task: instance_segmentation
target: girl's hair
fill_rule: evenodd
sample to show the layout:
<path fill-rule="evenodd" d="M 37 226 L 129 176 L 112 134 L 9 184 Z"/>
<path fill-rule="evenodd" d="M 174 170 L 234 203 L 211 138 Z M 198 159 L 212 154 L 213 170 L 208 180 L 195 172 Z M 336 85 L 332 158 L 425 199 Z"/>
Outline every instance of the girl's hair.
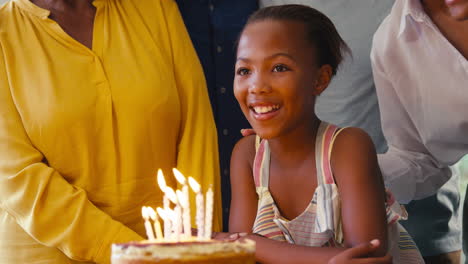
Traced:
<path fill-rule="evenodd" d="M 247 21 L 246 26 L 253 23 L 268 20 L 285 20 L 303 23 L 306 27 L 307 40 L 313 44 L 317 51 L 319 67 L 327 64 L 331 66 L 333 75 L 335 75 L 346 53 L 351 54 L 351 51 L 345 42 L 338 33 L 334 25 L 329 18 L 322 13 L 315 9 L 304 5 L 291 4 L 287 5 L 273 6 L 260 9 L 251 15 Z"/>

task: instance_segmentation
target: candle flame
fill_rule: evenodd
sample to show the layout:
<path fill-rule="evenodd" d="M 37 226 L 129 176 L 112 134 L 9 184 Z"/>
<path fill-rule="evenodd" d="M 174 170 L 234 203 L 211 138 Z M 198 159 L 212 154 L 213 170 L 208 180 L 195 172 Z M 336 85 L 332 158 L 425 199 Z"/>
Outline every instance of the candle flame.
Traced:
<path fill-rule="evenodd" d="M 168 220 L 165 210 L 159 207 L 157 207 L 157 210 L 156 208 L 158 214 L 162 219 L 166 221 Z"/>
<path fill-rule="evenodd" d="M 165 193 L 166 195 L 169 199 L 170 200 L 175 204 L 177 204 L 178 201 L 177 196 L 173 189 L 170 187 L 166 187 L 165 189 Z"/>
<path fill-rule="evenodd" d="M 186 183 L 186 179 L 184 175 L 178 170 L 175 168 L 173 168 L 173 172 L 176 179 L 180 184 L 184 184 Z"/>
<path fill-rule="evenodd" d="M 200 185 L 198 183 L 194 178 L 190 177 L 189 176 L 188 181 L 190 186 L 192 190 L 196 193 L 200 192 Z"/>
<path fill-rule="evenodd" d="M 167 187 L 165 179 L 163 173 L 161 169 L 158 169 L 157 176 L 157 181 L 160 188 L 164 193 L 166 188 Z"/>
<path fill-rule="evenodd" d="M 182 208 L 187 208 L 188 206 L 187 202 L 187 198 L 186 198 L 184 193 L 182 191 L 178 190 L 176 190 L 176 194 L 180 204 L 181 204 Z"/>
<path fill-rule="evenodd" d="M 149 216 L 152 220 L 155 220 L 157 218 L 157 214 L 153 208 L 151 207 L 146 207 L 146 211 Z"/>
<path fill-rule="evenodd" d="M 149 217 L 148 212 L 146 206 L 142 206 L 141 210 L 142 214 L 142 217 L 146 220 L 148 220 Z"/>

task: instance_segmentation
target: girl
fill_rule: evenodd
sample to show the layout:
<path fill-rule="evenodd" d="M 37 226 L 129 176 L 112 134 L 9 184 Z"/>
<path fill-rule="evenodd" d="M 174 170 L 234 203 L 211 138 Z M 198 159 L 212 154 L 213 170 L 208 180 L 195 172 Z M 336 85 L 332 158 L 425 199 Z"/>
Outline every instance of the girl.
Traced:
<path fill-rule="evenodd" d="M 368 135 L 358 128 L 341 129 L 318 119 L 314 112 L 315 98 L 323 92 L 337 71 L 345 53 L 349 50 L 332 23 L 325 15 L 309 7 L 298 5 L 284 5 L 261 9 L 252 15 L 242 33 L 239 41 L 235 73 L 234 92 L 244 114 L 258 135 L 248 136 L 238 142 L 233 152 L 231 166 L 232 201 L 229 228 L 231 232 L 252 233 L 244 236 L 257 242 L 257 260 L 263 263 L 326 263 L 345 249 L 375 239 L 381 240 L 381 246 L 369 257 L 382 257 L 389 251 L 394 263 L 423 263 L 420 254 L 409 236 L 396 221 L 406 214 L 392 199 L 386 198 L 373 144 Z"/>

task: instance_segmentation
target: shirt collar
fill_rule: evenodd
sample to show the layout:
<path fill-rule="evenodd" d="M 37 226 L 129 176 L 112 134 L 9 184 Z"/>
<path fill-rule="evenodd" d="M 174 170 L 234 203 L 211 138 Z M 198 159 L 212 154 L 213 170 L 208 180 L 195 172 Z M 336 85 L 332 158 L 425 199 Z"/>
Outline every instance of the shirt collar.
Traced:
<path fill-rule="evenodd" d="M 29 0 L 13 0 L 19 7 L 28 12 L 42 19 L 46 19 L 50 16 L 50 11 L 42 8 L 34 4 Z M 106 0 L 94 0 L 93 3 L 96 7 L 100 6 L 106 2 L 108 1 Z"/>
<path fill-rule="evenodd" d="M 29 0 L 13 0 L 20 8 L 42 19 L 47 19 L 50 14 L 50 11 L 42 8 L 34 4 Z"/>
<path fill-rule="evenodd" d="M 400 22 L 400 26 L 398 36 L 400 36 L 407 30 L 409 26 L 408 23 L 410 19 L 416 22 L 421 23 L 425 22 L 427 18 L 427 15 L 424 10 L 422 5 L 421 0 L 403 0 L 403 5 L 402 14 Z"/>

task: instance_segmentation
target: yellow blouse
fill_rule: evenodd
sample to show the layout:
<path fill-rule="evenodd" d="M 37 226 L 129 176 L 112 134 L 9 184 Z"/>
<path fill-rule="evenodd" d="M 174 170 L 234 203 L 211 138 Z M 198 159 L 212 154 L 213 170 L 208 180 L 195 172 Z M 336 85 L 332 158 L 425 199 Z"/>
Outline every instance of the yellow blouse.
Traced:
<path fill-rule="evenodd" d="M 109 263 L 111 243 L 143 239 L 145 233 L 141 213 L 141 205 L 159 206 L 163 197 L 156 182 L 156 170 L 163 167 L 168 185 L 176 186 L 176 182 L 171 173 L 171 168 L 176 167 L 186 175 L 190 175 L 200 182 L 205 191 L 212 185 L 215 191 L 215 230 L 221 228 L 221 207 L 216 132 L 202 70 L 174 0 L 95 0 L 96 12 L 91 50 L 67 35 L 55 21 L 48 19 L 49 11 L 40 8 L 27 0 L 13 0 L 0 8 L 0 263 L 74 263 L 78 261 Z"/>

